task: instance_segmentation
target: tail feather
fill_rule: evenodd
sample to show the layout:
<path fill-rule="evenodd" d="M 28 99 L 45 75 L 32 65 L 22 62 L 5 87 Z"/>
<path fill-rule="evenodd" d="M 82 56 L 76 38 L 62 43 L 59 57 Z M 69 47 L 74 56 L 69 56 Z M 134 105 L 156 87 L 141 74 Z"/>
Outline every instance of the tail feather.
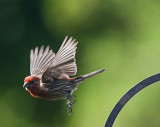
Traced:
<path fill-rule="evenodd" d="M 88 74 L 83 75 L 82 78 L 85 79 L 86 79 L 93 76 L 103 72 L 105 71 L 105 69 L 101 69 L 96 71 L 95 71 Z"/>
<path fill-rule="evenodd" d="M 101 69 L 96 71 L 95 71 L 88 74 L 86 74 L 82 76 L 77 77 L 75 80 L 75 82 L 80 82 L 88 78 L 103 72 L 105 71 L 105 69 Z"/>

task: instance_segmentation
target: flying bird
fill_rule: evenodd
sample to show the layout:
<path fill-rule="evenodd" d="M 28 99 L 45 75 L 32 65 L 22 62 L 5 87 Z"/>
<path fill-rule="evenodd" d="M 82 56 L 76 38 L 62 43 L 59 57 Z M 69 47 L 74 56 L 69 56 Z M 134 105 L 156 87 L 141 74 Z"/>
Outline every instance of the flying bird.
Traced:
<path fill-rule="evenodd" d="M 60 48 L 56 55 L 48 45 L 45 49 L 42 45 L 40 49 L 37 46 L 34 50 L 32 49 L 31 48 L 30 57 L 30 76 L 27 76 L 24 80 L 24 84 L 23 86 L 31 95 L 32 96 L 36 98 L 40 98 L 48 100 L 56 100 L 67 99 L 67 104 L 69 115 L 72 111 L 71 105 L 76 101 L 72 102 L 71 101 L 74 96 L 72 95 L 82 81 L 90 77 L 100 73 L 104 71 L 106 69 L 101 69 L 88 74 L 76 77 L 71 78 L 68 76 L 72 76 L 76 75 L 77 69 L 77 67 L 75 57 L 78 42 L 74 39 L 65 37 L 65 38 Z"/>

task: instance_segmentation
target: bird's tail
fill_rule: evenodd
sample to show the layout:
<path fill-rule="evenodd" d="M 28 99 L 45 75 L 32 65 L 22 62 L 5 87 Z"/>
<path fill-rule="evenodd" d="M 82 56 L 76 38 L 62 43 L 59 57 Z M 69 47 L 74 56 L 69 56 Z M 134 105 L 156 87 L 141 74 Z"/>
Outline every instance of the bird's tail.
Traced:
<path fill-rule="evenodd" d="M 103 72 L 105 71 L 105 69 L 102 69 L 95 71 L 88 74 L 83 75 L 78 77 L 73 81 L 75 82 L 80 82 L 88 78 Z"/>

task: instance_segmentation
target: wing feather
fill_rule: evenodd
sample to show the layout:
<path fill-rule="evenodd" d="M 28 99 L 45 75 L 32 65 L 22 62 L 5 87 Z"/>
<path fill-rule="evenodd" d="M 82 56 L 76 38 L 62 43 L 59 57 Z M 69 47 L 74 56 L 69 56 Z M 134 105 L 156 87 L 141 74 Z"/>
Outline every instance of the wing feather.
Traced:
<path fill-rule="evenodd" d="M 41 46 L 39 53 L 35 62 L 35 66 L 36 64 L 35 69 L 38 69 L 38 66 L 40 62 L 40 59 L 42 55 L 44 46 Z"/>
<path fill-rule="evenodd" d="M 37 61 L 37 67 L 38 69 L 41 62 L 44 49 L 44 46 L 41 46 L 38 57 L 39 59 Z"/>
<path fill-rule="evenodd" d="M 36 50 L 31 49 L 30 56 L 30 71 L 31 75 L 33 75 L 37 76 L 41 78 L 43 74 L 47 69 L 53 60 L 55 56 L 55 53 L 51 50 L 49 50 L 49 46 L 48 45 L 44 51 L 44 46 L 41 46 L 40 51 L 37 46 L 35 49 Z"/>
<path fill-rule="evenodd" d="M 53 60 L 50 65 L 50 66 L 43 75 L 43 79 L 41 80 L 45 81 L 49 79 L 56 78 L 58 79 L 60 76 L 65 74 L 67 77 L 75 75 L 77 71 L 77 67 L 75 57 L 77 47 L 76 47 L 78 43 L 75 39 L 72 39 L 72 37 L 67 40 L 68 37 L 66 36 L 59 50 L 53 59 Z"/>
<path fill-rule="evenodd" d="M 42 67 L 44 62 L 45 62 L 45 58 L 49 50 L 49 46 L 47 46 L 44 52 L 43 53 L 43 54 L 40 58 L 40 60 L 37 66 L 39 67 L 37 68 L 41 68 Z M 43 48 L 43 47 L 42 46 L 42 48 Z"/>

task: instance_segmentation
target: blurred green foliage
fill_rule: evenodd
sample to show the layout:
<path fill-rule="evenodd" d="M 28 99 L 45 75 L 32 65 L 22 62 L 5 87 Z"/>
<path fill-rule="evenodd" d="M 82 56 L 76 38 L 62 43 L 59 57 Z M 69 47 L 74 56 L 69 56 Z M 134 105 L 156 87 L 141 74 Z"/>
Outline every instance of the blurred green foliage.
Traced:
<path fill-rule="evenodd" d="M 15 127 L 19 126 L 28 127 L 89 127 L 100 127 L 104 126 L 106 120 L 113 107 L 125 92 L 137 83 L 147 77 L 160 72 L 160 1 L 152 0 L 153 1 L 137 0 L 132 1 L 124 0 L 87 0 L 83 1 L 79 0 L 67 0 L 63 1 L 53 0 L 17 0 L 13 1 L 7 0 L 0 0 L 0 7 L 0 56 L 1 60 L 0 65 L 1 69 L 0 78 L 0 127 Z M 68 116 L 67 109 L 65 100 L 57 101 L 47 101 L 33 98 L 22 88 L 24 76 L 29 75 L 29 57 L 30 49 L 36 46 L 49 45 L 56 52 L 61 44 L 66 35 L 75 37 L 79 42 L 76 56 L 78 68 L 78 75 L 84 74 L 102 68 L 107 68 L 106 72 L 85 81 L 74 94 L 77 96 L 77 101 L 73 106 L 73 112 L 71 116 Z M 159 83 L 156 85 L 152 86 L 141 92 L 132 99 L 123 109 L 117 119 L 114 126 L 121 127 L 159 127 L 160 123 L 159 119 L 160 117 L 159 113 L 160 101 L 159 97 L 160 93 Z"/>

